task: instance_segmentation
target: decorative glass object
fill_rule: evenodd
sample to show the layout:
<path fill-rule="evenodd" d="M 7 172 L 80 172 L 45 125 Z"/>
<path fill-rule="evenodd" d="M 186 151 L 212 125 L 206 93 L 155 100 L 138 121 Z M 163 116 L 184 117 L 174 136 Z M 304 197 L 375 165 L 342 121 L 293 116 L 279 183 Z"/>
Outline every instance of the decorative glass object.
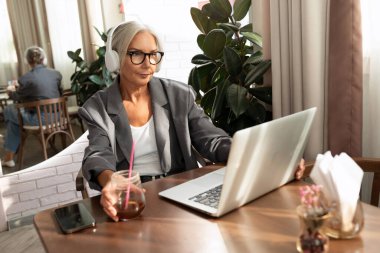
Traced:
<path fill-rule="evenodd" d="M 329 218 L 326 222 L 323 228 L 323 232 L 327 235 L 332 238 L 339 239 L 348 239 L 356 237 L 362 229 L 364 225 L 364 217 L 362 205 L 360 201 L 358 201 L 355 212 L 353 216 L 351 221 L 346 222 L 346 224 L 342 224 L 342 218 L 340 205 L 336 202 L 333 202 L 330 206 L 330 214 L 331 214 Z"/>
<path fill-rule="evenodd" d="M 321 229 L 326 222 L 330 216 L 328 212 L 321 213 L 319 212 L 314 212 L 309 208 L 301 205 L 297 207 L 297 214 L 300 220 L 301 233 L 297 241 L 297 248 L 298 252 L 311 253 L 323 253 L 328 252 L 329 242 L 329 238 L 323 233 Z"/>

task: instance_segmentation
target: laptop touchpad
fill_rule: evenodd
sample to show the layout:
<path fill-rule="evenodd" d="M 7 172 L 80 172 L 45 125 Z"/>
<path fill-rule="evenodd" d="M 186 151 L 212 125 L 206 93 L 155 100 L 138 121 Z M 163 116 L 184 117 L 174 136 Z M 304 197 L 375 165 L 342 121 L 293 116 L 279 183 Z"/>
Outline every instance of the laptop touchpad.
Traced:
<path fill-rule="evenodd" d="M 205 174 L 207 175 L 198 178 L 192 182 L 193 184 L 198 186 L 210 188 L 210 187 L 219 185 L 223 184 L 224 175 L 223 175 L 219 173 L 212 173 L 208 174 Z"/>

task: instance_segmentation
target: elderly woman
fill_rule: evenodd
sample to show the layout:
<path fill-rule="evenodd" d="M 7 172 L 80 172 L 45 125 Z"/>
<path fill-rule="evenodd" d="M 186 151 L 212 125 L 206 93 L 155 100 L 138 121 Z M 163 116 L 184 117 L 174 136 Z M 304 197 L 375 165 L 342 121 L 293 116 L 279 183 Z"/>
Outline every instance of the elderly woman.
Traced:
<path fill-rule="evenodd" d="M 154 77 L 153 74 L 159 70 L 162 59 L 164 55 L 161 44 L 156 34 L 146 26 L 136 22 L 129 22 L 121 24 L 111 31 L 108 37 L 106 48 L 106 64 L 108 69 L 112 71 L 118 71 L 117 77 L 110 87 L 97 93 L 86 102 L 79 112 L 81 116 L 87 123 L 89 131 L 89 145 L 86 149 L 83 162 L 83 173 L 92 188 L 102 190 L 101 203 L 106 213 L 114 220 L 118 221 L 117 212 L 114 206 L 116 200 L 112 193 L 110 183 L 112 174 L 116 171 L 129 168 L 131 148 L 134 142 L 135 149 L 133 170 L 140 172 L 142 182 L 160 177 L 198 167 L 197 157 L 201 156 L 213 162 L 226 162 L 230 148 L 231 140 L 230 136 L 221 129 L 215 127 L 203 111 L 195 102 L 195 94 L 190 85 L 167 79 Z"/>
<path fill-rule="evenodd" d="M 15 101 L 20 102 L 27 102 L 45 99 L 60 97 L 62 93 L 61 84 L 62 76 L 60 72 L 46 67 L 45 64 L 46 59 L 45 54 L 42 48 L 35 46 L 31 46 L 25 52 L 25 58 L 31 68 L 32 69 L 18 79 L 18 86 L 15 91 L 8 90 L 9 97 Z M 6 128 L 6 132 L 4 146 L 6 152 L 2 160 L 2 166 L 11 167 L 15 167 L 14 156 L 20 144 L 20 134 L 17 110 L 14 104 L 7 106 L 4 111 L 4 116 Z M 29 125 L 38 125 L 38 119 L 36 113 L 33 111 L 21 111 L 24 124 Z"/>

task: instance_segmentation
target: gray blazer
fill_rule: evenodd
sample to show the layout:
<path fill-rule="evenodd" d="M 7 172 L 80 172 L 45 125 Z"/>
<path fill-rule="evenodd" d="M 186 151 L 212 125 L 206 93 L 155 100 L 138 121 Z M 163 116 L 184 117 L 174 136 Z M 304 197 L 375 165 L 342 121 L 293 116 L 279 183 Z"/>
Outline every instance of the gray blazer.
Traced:
<path fill-rule="evenodd" d="M 172 174 L 197 167 L 197 155 L 194 148 L 204 157 L 214 162 L 226 162 L 231 144 L 231 137 L 221 129 L 214 126 L 209 118 L 195 102 L 195 94 L 191 86 L 176 81 L 153 77 L 149 84 L 149 88 L 151 95 L 156 138 L 161 168 L 164 174 Z M 104 169 L 119 170 L 128 168 L 129 163 L 130 151 L 132 144 L 132 136 L 127 113 L 124 108 L 119 88 L 119 78 L 115 78 L 115 83 L 106 89 L 98 92 L 88 100 L 79 111 L 80 115 L 87 124 L 89 132 L 89 145 L 85 150 L 83 161 L 83 174 L 90 184 L 91 188 L 101 190 L 96 178 Z"/>
<path fill-rule="evenodd" d="M 10 98 L 16 101 L 26 102 L 39 100 L 53 98 L 57 98 L 61 96 L 62 92 L 61 83 L 62 77 L 61 73 L 53 69 L 48 68 L 43 65 L 37 65 L 31 70 L 22 76 L 18 80 L 19 86 L 17 91 L 10 93 Z"/>

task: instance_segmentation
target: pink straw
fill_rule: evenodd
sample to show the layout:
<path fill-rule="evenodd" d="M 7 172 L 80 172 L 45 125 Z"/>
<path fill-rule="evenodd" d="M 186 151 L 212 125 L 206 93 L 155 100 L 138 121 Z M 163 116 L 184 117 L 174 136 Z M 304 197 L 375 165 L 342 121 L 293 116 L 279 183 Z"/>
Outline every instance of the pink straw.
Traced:
<path fill-rule="evenodd" d="M 132 168 L 134 159 L 135 143 L 133 139 L 132 146 L 130 156 L 130 160 L 128 172 L 128 177 L 130 181 L 132 173 Z M 125 210 L 128 206 L 130 194 L 130 183 L 132 182 L 129 182 L 127 191 L 126 192 L 126 196 L 124 205 L 125 209 L 124 207 Z"/>

